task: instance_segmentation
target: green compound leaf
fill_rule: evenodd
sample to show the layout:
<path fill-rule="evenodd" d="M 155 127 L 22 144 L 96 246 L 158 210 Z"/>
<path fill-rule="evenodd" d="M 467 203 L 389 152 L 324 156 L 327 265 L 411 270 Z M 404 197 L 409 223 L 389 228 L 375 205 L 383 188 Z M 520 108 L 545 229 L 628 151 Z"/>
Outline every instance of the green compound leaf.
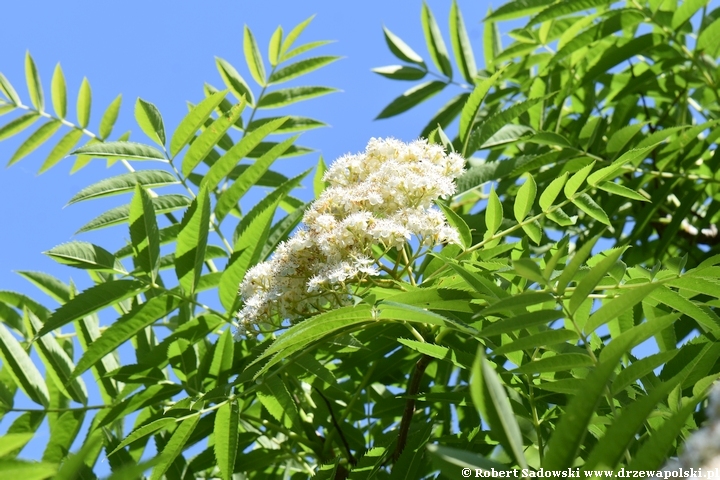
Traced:
<path fill-rule="evenodd" d="M 133 259 L 135 266 L 145 272 L 155 282 L 160 254 L 160 241 L 156 215 L 150 197 L 143 187 L 137 185 L 130 206 L 128 224 L 129 222 L 131 243 L 134 251 Z"/>
<path fill-rule="evenodd" d="M 294 43 L 300 35 L 310 23 L 313 19 L 315 15 L 313 15 L 308 18 L 296 26 L 290 31 L 285 39 L 282 43 L 280 50 L 280 54 L 284 56 L 285 54 Z M 281 61 L 285 60 L 284 57 Z"/>
<path fill-rule="evenodd" d="M 235 461 L 238 449 L 238 438 L 239 408 L 236 401 L 232 400 L 220 407 L 216 415 L 214 427 L 215 443 L 214 449 L 218 467 L 222 475 L 223 480 L 231 480 L 235 469 Z"/>
<path fill-rule="evenodd" d="M 280 108 L 298 102 L 337 92 L 337 89 L 323 86 L 302 86 L 276 90 L 271 92 L 263 96 L 258 102 L 258 107 L 267 109 L 272 108 Z"/>
<path fill-rule="evenodd" d="M 621 295 L 605 303 L 589 317 L 584 327 L 585 333 L 589 334 L 602 325 L 612 320 L 649 296 L 660 284 L 654 283 L 650 283 L 629 290 Z"/>
<path fill-rule="evenodd" d="M 514 202 L 514 214 L 517 221 L 522 222 L 531 210 L 535 200 L 537 192 L 537 186 L 532 175 L 528 175 L 525 182 L 519 189 Z"/>
<path fill-rule="evenodd" d="M 41 167 L 38 173 L 42 173 L 50 168 L 66 157 L 77 143 L 82 137 L 84 133 L 80 130 L 74 129 L 65 134 L 52 150 Z"/>
<path fill-rule="evenodd" d="M 256 359 L 249 365 L 251 366 L 273 356 L 254 376 L 255 379 L 267 371 L 274 365 L 293 354 L 305 348 L 314 342 L 336 331 L 357 326 L 373 321 L 373 308 L 365 304 L 354 306 L 343 307 L 310 318 L 289 328 L 285 333 L 276 340 Z"/>
<path fill-rule="evenodd" d="M 472 376 L 470 382 L 470 391 L 473 402 L 481 415 L 499 434 L 501 444 L 514 456 L 516 462 L 524 468 L 528 468 L 524 453 L 522 434 L 511 406 L 510 400 L 500 377 L 487 360 L 481 349 L 479 349 L 472 367 Z"/>
<path fill-rule="evenodd" d="M 235 95 L 238 100 L 245 100 L 250 106 L 254 105 L 254 98 L 249 87 L 243 78 L 231 64 L 222 58 L 216 57 L 216 66 L 224 82 L 230 91 Z"/>
<path fill-rule="evenodd" d="M 0 459 L 0 471 L 9 478 L 22 478 L 26 480 L 38 480 L 51 478 L 58 479 L 61 477 L 56 476 L 57 470 L 57 464 L 45 462 L 33 462 L 15 459 Z"/>
<path fill-rule="evenodd" d="M 28 113 L 12 120 L 0 128 L 0 140 L 3 140 L 23 131 L 40 118 L 39 114 L 33 113 Z"/>
<path fill-rule="evenodd" d="M 450 18 L 450 28 L 452 45 L 456 63 L 459 66 L 464 78 L 471 84 L 475 83 L 475 77 L 477 74 L 477 69 L 471 43 L 466 30 L 463 18 L 456 1 L 453 1 L 451 5 Z"/>
<path fill-rule="evenodd" d="M 165 142 L 166 141 L 164 124 L 160 113 L 156 106 L 139 98 L 138 98 L 135 105 L 135 118 L 138 124 L 147 136 L 160 146 L 164 148 Z"/>
<path fill-rule="evenodd" d="M 17 105 L 23 105 L 17 93 L 13 87 L 4 75 L 0 72 L 0 90 L 12 104 Z"/>
<path fill-rule="evenodd" d="M 33 105 L 38 111 L 43 112 L 44 110 L 44 95 L 41 82 L 37 68 L 33 59 L 28 50 L 25 57 L 25 74 L 27 86 L 31 101 Z"/>
<path fill-rule="evenodd" d="M 9 372 L 15 382 L 28 397 L 33 401 L 47 408 L 50 402 L 48 390 L 44 380 L 25 350 L 17 340 L 4 325 L 0 322 L 0 356 L 4 365 L 9 368 Z"/>
<path fill-rule="evenodd" d="M 173 418 L 161 418 L 137 428 L 134 430 L 121 442 L 111 451 L 108 454 L 109 457 L 123 448 L 138 440 L 154 433 L 170 425 L 177 423 L 177 419 Z"/>
<path fill-rule="evenodd" d="M 392 53 L 398 58 L 406 62 L 418 64 L 424 69 L 426 69 L 423 59 L 410 47 L 402 40 L 385 27 L 383 27 L 384 36 L 387 44 Z"/>
<path fill-rule="evenodd" d="M 448 224 L 458 231 L 461 242 L 464 249 L 468 249 L 472 244 L 472 235 L 467 223 L 463 220 L 461 216 L 456 213 L 452 209 L 440 202 L 436 201 L 436 205 L 442 210 L 448 222 Z"/>
<path fill-rule="evenodd" d="M 613 182 L 604 182 L 596 186 L 600 189 L 615 195 L 617 195 L 634 200 L 646 202 L 650 202 L 650 199 L 644 196 L 639 193 L 624 186 Z"/>
<path fill-rule="evenodd" d="M 246 62 L 253 78 L 259 85 L 264 87 L 266 84 L 266 76 L 262 58 L 258 46 L 252 33 L 248 26 L 244 25 L 243 44 L 243 49 Z"/>
<path fill-rule="evenodd" d="M 444 41 L 441 32 L 433 15 L 430 9 L 425 2 L 423 2 L 421 18 L 423 30 L 427 46 L 434 63 L 441 72 L 448 77 L 452 79 L 452 68 Z"/>
<path fill-rule="evenodd" d="M 546 8 L 528 22 L 526 28 L 551 20 L 580 11 L 587 10 L 592 8 L 606 5 L 611 2 L 608 0 L 571 0 L 569 1 L 565 1 L 552 5 Z"/>
<path fill-rule="evenodd" d="M 53 336 L 47 335 L 39 338 L 35 344 L 38 352 L 46 367 L 48 375 L 52 378 L 56 386 L 66 397 L 70 398 L 76 402 L 86 405 L 88 400 L 88 394 L 84 383 L 82 379 L 72 377 L 72 373 L 75 367 L 71 359 Z M 25 308 L 25 319 L 27 331 L 33 334 L 42 328 L 43 324 L 33 313 Z"/>
<path fill-rule="evenodd" d="M 208 155 L 221 140 L 226 133 L 235 123 L 243 112 L 246 102 L 243 101 L 231 107 L 229 111 L 214 121 L 193 141 L 185 155 L 182 162 L 182 173 L 185 177 L 189 176 L 192 172 Z"/>
<path fill-rule="evenodd" d="M 482 147 L 485 147 L 485 143 L 504 127 L 509 124 L 516 118 L 527 111 L 535 105 L 555 95 L 551 94 L 542 97 L 532 98 L 514 105 L 502 111 L 495 114 L 482 123 L 472 131 L 467 141 L 463 152 L 466 156 L 470 155 Z"/>
<path fill-rule="evenodd" d="M 341 58 L 336 56 L 318 56 L 302 60 L 279 69 L 270 76 L 269 82 L 275 84 L 285 82 L 311 72 L 331 63 L 332 63 Z"/>
<path fill-rule="evenodd" d="M 400 65 L 391 65 L 387 66 L 373 68 L 372 71 L 387 78 L 395 80 L 404 80 L 413 81 L 423 79 L 428 73 L 424 70 L 413 67 Z"/>
<path fill-rule="evenodd" d="M 105 139 L 109 137 L 116 122 L 122 102 L 122 95 L 118 95 L 108 107 L 105 111 L 100 122 L 99 133 L 100 139 Z"/>
<path fill-rule="evenodd" d="M 429 98 L 433 96 L 445 88 L 446 83 L 439 81 L 430 81 L 418 85 L 406 91 L 394 100 L 382 110 L 375 119 L 389 118 L 404 112 L 414 107 Z"/>
<path fill-rule="evenodd" d="M 284 382 L 279 376 L 273 376 L 263 380 L 257 392 L 258 398 L 267 411 L 279 422 L 280 422 L 287 428 L 297 427 L 299 419 L 298 416 L 297 406 L 290 395 Z"/>
<path fill-rule="evenodd" d="M 46 141 L 55 134 L 62 124 L 60 120 L 50 120 L 50 121 L 42 125 L 25 140 L 9 160 L 7 165 L 10 166 L 31 153 L 39 147 Z"/>
<path fill-rule="evenodd" d="M 77 104 L 77 113 L 78 123 L 80 127 L 85 128 L 88 126 L 90 117 L 92 100 L 91 88 L 87 78 L 83 78 L 78 95 Z"/>
<path fill-rule="evenodd" d="M 604 258 L 587 273 L 578 284 L 569 301 L 569 310 L 571 314 L 574 314 L 580 306 L 588 297 L 588 296 L 608 272 L 616 264 L 620 257 L 629 247 L 625 246 L 611 250 L 608 255 Z"/>
<path fill-rule="evenodd" d="M 491 19 L 496 21 L 514 19 L 537 12 L 543 9 L 547 6 L 554 3 L 554 0 L 517 0 L 515 1 L 506 3 L 487 16 L 485 20 L 486 22 Z"/>
<path fill-rule="evenodd" d="M 164 170 L 140 170 L 104 179 L 87 187 L 84 188 L 69 200 L 68 205 L 83 201 L 110 196 L 133 191 L 138 184 L 146 188 L 155 188 L 165 186 L 178 184 L 180 183 L 174 175 Z"/>
<path fill-rule="evenodd" d="M 572 201 L 579 209 L 583 211 L 591 217 L 606 225 L 611 225 L 609 218 L 603 209 L 586 193 L 581 193 L 572 199 Z"/>
<path fill-rule="evenodd" d="M 573 197 L 590 173 L 595 165 L 595 162 L 592 163 L 584 167 L 571 176 L 567 182 L 564 187 L 564 191 L 565 197 L 569 199 Z"/>
<path fill-rule="evenodd" d="M 268 59 L 271 66 L 273 67 L 277 66 L 279 60 L 281 44 L 282 44 L 283 30 L 281 26 L 278 26 L 271 37 L 268 47 Z"/>
<path fill-rule="evenodd" d="M 488 198 L 488 202 L 485 214 L 485 221 L 487 229 L 486 236 L 489 237 L 495 234 L 501 226 L 503 218 L 503 208 L 498 196 L 493 185 Z"/>
<path fill-rule="evenodd" d="M 498 79 L 505 69 L 500 69 L 490 77 L 480 82 L 476 85 L 462 109 L 460 120 L 459 135 L 461 140 L 466 144 L 469 134 L 473 127 L 479 110 L 482 103 L 490 89 L 497 84 Z"/>
<path fill-rule="evenodd" d="M 225 98 L 227 90 L 211 94 L 192 109 L 183 119 L 173 134 L 170 143 L 170 155 L 174 158 L 193 137 L 197 131 L 205 122 L 210 116 L 215 109 Z"/>
<path fill-rule="evenodd" d="M 164 154 L 153 147 L 138 143 L 126 141 L 114 141 L 116 142 L 95 143 L 86 145 L 72 152 L 71 155 L 86 155 L 94 157 L 107 158 L 120 158 L 136 160 L 153 160 L 166 161 Z"/>
<path fill-rule="evenodd" d="M 311 118 L 298 116 L 286 116 L 286 121 L 274 132 L 279 133 L 285 133 L 300 132 L 321 127 L 327 126 L 327 124 Z M 253 120 L 247 127 L 246 131 L 249 133 L 255 130 L 261 126 L 276 120 L 281 117 L 265 117 L 265 118 Z"/>
<path fill-rule="evenodd" d="M 51 92 L 53 107 L 57 116 L 62 119 L 67 115 L 67 92 L 65 78 L 60 64 L 58 63 L 54 71 L 51 83 Z"/>
<path fill-rule="evenodd" d="M 195 290 L 201 275 L 207 243 L 210 223 L 210 199 L 206 188 L 201 188 L 199 193 L 186 212 L 181 223 L 181 229 L 177 237 L 177 244 L 175 254 L 175 269 L 180 284 L 185 292 L 191 295 Z"/>
<path fill-rule="evenodd" d="M 548 452 L 543 466 L 548 469 L 559 470 L 571 467 L 585 435 L 588 431 L 588 426 L 602 397 L 606 391 L 606 385 L 613 374 L 622 355 L 631 348 L 637 338 L 634 333 L 619 337 L 610 344 L 616 344 L 613 351 L 603 351 L 600 361 L 583 381 L 582 385 L 577 394 L 572 397 L 548 444 Z"/>
<path fill-rule="evenodd" d="M 36 337 L 40 337 L 73 321 L 77 320 L 139 293 L 146 288 L 145 283 L 135 280 L 118 280 L 96 285 L 85 290 L 57 309 L 38 332 Z"/>
<path fill-rule="evenodd" d="M 260 145 L 263 139 L 285 123 L 287 117 L 282 117 L 265 124 L 245 136 L 241 141 L 237 143 L 215 162 L 202 180 L 201 186 L 212 190 L 216 188 L 220 181 L 230 173 L 240 160 L 249 155 Z"/>
<path fill-rule="evenodd" d="M 92 220 L 80 228 L 77 233 L 85 232 L 99 229 L 124 223 L 128 221 L 130 205 L 128 204 L 111 209 Z M 166 213 L 187 207 L 192 201 L 184 195 L 172 194 L 155 197 L 151 199 L 156 214 Z"/>
<path fill-rule="evenodd" d="M 577 250 L 572 259 L 565 267 L 562 273 L 557 279 L 556 290 L 559 295 L 562 295 L 569 283 L 573 281 L 578 271 L 590 255 L 594 246 L 600 238 L 600 234 L 588 240 Z"/>
<path fill-rule="evenodd" d="M 224 191 L 218 199 L 215 209 L 215 214 L 219 221 L 222 221 L 225 217 L 238 203 L 251 187 L 255 185 L 268 170 L 271 164 L 289 149 L 298 136 L 296 135 L 274 146 L 259 158 L 255 162 L 242 172 L 240 176 L 236 179 L 228 189 Z"/>
<path fill-rule="evenodd" d="M 198 413 L 187 418 L 180 423 L 173 433 L 165 447 L 159 455 L 158 462 L 151 474 L 150 480 L 160 480 L 170 467 L 173 462 L 181 453 L 193 433 L 200 419 L 200 414 Z"/>
<path fill-rule="evenodd" d="M 32 271 L 17 271 L 16 273 L 32 283 L 45 293 L 53 298 L 60 303 L 68 302 L 71 296 L 71 291 L 68 285 L 67 285 L 52 275 L 42 272 Z"/>
<path fill-rule="evenodd" d="M 72 375 L 77 377 L 92 367 L 104 357 L 114 351 L 122 344 L 136 335 L 143 329 L 169 314 L 178 308 L 181 302 L 179 298 L 168 294 L 152 298 L 145 303 L 138 305 L 132 310 L 124 315 L 103 332 L 101 336 L 90 344 L 88 348 L 79 361 Z"/>
<path fill-rule="evenodd" d="M 713 22 L 703 30 L 698 38 L 696 46 L 697 50 L 704 50 L 709 55 L 714 58 L 717 58 L 720 47 L 720 18 L 716 18 Z"/>

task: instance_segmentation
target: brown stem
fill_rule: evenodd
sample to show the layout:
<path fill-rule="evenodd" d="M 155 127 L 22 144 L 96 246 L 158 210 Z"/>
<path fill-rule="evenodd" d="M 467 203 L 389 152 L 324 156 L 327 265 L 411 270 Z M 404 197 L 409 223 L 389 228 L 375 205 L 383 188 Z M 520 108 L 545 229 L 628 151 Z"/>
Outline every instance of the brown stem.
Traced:
<path fill-rule="evenodd" d="M 352 454 L 350 448 L 349 444 L 341 429 L 339 424 L 335 416 L 330 402 L 317 387 L 313 386 L 316 391 L 325 402 L 330 413 L 331 419 L 335 428 L 339 435 L 341 439 L 347 453 L 348 457 L 348 462 L 353 466 L 357 465 L 357 461 Z"/>
<path fill-rule="evenodd" d="M 415 398 L 408 398 L 406 403 L 401 422 L 396 446 L 391 458 L 393 463 L 397 461 L 406 446 L 409 430 L 413 415 L 415 411 Z M 413 397 L 418 394 L 422 377 L 432 358 L 427 355 L 423 355 L 417 362 L 406 391 L 406 395 Z"/>

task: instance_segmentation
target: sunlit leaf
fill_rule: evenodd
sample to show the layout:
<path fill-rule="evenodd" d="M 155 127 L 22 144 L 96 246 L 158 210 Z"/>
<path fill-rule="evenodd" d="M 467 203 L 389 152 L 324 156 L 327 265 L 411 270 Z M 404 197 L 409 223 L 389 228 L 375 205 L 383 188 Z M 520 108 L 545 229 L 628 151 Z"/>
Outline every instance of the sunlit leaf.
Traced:
<path fill-rule="evenodd" d="M 237 401 L 230 401 L 219 408 L 215 421 L 215 426 L 214 431 L 216 440 L 214 448 L 218 466 L 224 480 L 228 480 L 232 479 L 235 465 L 235 460 L 238 448 L 238 427 L 239 411 Z"/>
<path fill-rule="evenodd" d="M 499 76 L 503 73 L 503 69 L 500 69 L 490 77 L 478 83 L 473 90 L 463 108 L 460 118 L 460 129 L 459 134 L 461 139 L 465 142 L 475 122 L 476 117 L 481 105 L 487 94 L 492 87 L 496 86 Z"/>
<path fill-rule="evenodd" d="M 157 273 L 158 262 L 160 255 L 160 242 L 158 226 L 151 198 L 142 186 L 136 185 L 135 192 L 130 205 L 128 223 L 129 223 L 130 237 L 134 252 L 133 260 L 136 267 L 147 273 L 154 284 Z"/>
<path fill-rule="evenodd" d="M 38 111 L 43 112 L 44 110 L 44 95 L 42 85 L 37 68 L 33 59 L 28 50 L 25 57 L 25 74 L 27 86 L 31 101 L 33 105 Z"/>
<path fill-rule="evenodd" d="M 17 340 L 4 325 L 0 322 L 0 358 L 2 358 L 4 365 L 8 366 L 10 374 L 15 382 L 31 400 L 47 408 L 49 404 L 49 394 L 44 380 L 25 350 Z"/>
<path fill-rule="evenodd" d="M 210 200 L 207 190 L 203 188 L 185 213 L 181 225 L 181 229 L 178 234 L 175 255 L 175 268 L 179 282 L 185 292 L 192 294 L 194 291 L 202 271 L 209 231 L 210 213 Z"/>
<path fill-rule="evenodd" d="M 152 298 L 145 303 L 139 305 L 129 312 L 121 317 L 106 330 L 91 344 L 79 361 L 73 373 L 73 377 L 77 377 L 97 363 L 104 357 L 115 350 L 122 344 L 134 336 L 143 329 L 177 309 L 181 302 L 180 298 L 170 295 L 165 295 Z"/>
<path fill-rule="evenodd" d="M 399 59 L 407 62 L 414 63 L 426 68 L 423 59 L 410 47 L 407 44 L 385 27 L 383 27 L 383 30 L 386 42 L 392 53 Z"/>
<path fill-rule="evenodd" d="M 57 309 L 45 323 L 37 334 L 38 338 L 71 322 L 114 304 L 114 303 L 135 295 L 146 288 L 143 283 L 135 280 L 117 280 L 112 282 L 102 283 L 89 288 L 78 294 L 74 298 Z"/>
<path fill-rule="evenodd" d="M 183 119 L 173 134 L 170 143 L 170 153 L 171 157 L 175 157 L 190 140 L 192 139 L 196 132 L 210 116 L 215 109 L 225 98 L 227 90 L 220 92 L 212 93 L 192 109 Z"/>
<path fill-rule="evenodd" d="M 258 102 L 258 108 L 278 108 L 292 104 L 297 102 L 314 98 L 338 91 L 337 89 L 328 87 L 318 86 L 304 86 L 300 87 L 293 87 L 273 91 L 263 96 Z"/>
<path fill-rule="evenodd" d="M 57 116 L 62 119 L 67 115 L 67 94 L 65 78 L 60 64 L 58 63 L 54 71 L 51 83 L 51 91 L 53 107 Z"/>
<path fill-rule="evenodd" d="M 63 394 L 77 402 L 86 405 L 88 400 L 88 392 L 82 379 L 72 377 L 72 372 L 75 367 L 71 359 L 53 336 L 47 335 L 39 338 L 36 344 L 38 352 L 46 367 L 49 375 L 55 383 L 57 387 Z M 34 334 L 42 328 L 43 324 L 32 312 L 26 310 L 25 315 L 26 327 L 30 333 Z"/>
<path fill-rule="evenodd" d="M 243 49 L 246 62 L 253 79 L 261 86 L 266 86 L 265 72 L 262 57 L 254 37 L 251 31 L 247 25 L 244 26 L 243 43 Z"/>
<path fill-rule="evenodd" d="M 77 104 L 77 113 L 78 123 L 80 127 L 85 128 L 87 127 L 89 123 L 92 101 L 91 87 L 87 78 L 83 78 L 78 95 Z"/>
<path fill-rule="evenodd" d="M 243 78 L 231 64 L 222 58 L 216 57 L 216 66 L 224 82 L 230 91 L 235 95 L 238 100 L 245 100 L 250 105 L 254 105 L 254 98 L 249 87 Z"/>
<path fill-rule="evenodd" d="M 107 178 L 84 188 L 69 200 L 68 205 L 82 201 L 109 196 L 133 191 L 137 184 L 147 188 L 153 188 L 176 184 L 180 183 L 174 175 L 163 170 L 140 170 L 135 172 L 131 172 L 112 177 Z"/>
<path fill-rule="evenodd" d="M 233 126 L 244 110 L 245 104 L 242 100 L 240 103 L 232 106 L 230 110 L 211 123 L 191 144 L 182 161 L 182 174 L 187 177 L 213 149 L 219 142 L 229 129 Z"/>
<path fill-rule="evenodd" d="M 101 118 L 99 130 L 99 134 L 100 138 L 105 139 L 109 137 L 117 119 L 121 105 L 122 99 L 122 95 L 118 95 L 108 107 Z"/>
<path fill-rule="evenodd" d="M 163 450 L 159 454 L 158 463 L 154 468 L 149 480 L 158 480 L 162 478 L 165 473 L 170 467 L 173 462 L 181 453 L 194 430 L 200 420 L 200 415 L 196 414 L 189 417 L 182 421 L 175 430 Z"/>
<path fill-rule="evenodd" d="M 109 210 L 82 226 L 77 233 L 85 232 L 116 225 L 124 223 L 128 221 L 130 204 L 126 204 Z M 151 198 L 154 210 L 158 214 L 169 212 L 184 208 L 191 204 L 191 200 L 183 195 L 171 194 Z"/>
<path fill-rule="evenodd" d="M 150 146 L 138 143 L 125 141 L 110 142 L 89 144 L 76 150 L 71 153 L 73 155 L 85 155 L 104 158 L 110 157 L 114 157 L 137 160 L 155 160 L 166 161 L 163 153 Z"/>
<path fill-rule="evenodd" d="M 0 140 L 3 140 L 22 131 L 27 128 L 41 117 L 35 113 L 27 113 L 12 120 L 0 128 Z"/>
<path fill-rule="evenodd" d="M 38 172 L 42 173 L 53 166 L 68 155 L 73 148 L 82 137 L 84 133 L 80 130 L 74 129 L 68 132 L 56 145 L 51 151 Z"/>
<path fill-rule="evenodd" d="M 272 73 L 268 81 L 275 84 L 285 82 L 314 71 L 339 59 L 341 57 L 331 56 L 318 56 L 305 59 L 279 69 Z"/>
<path fill-rule="evenodd" d="M 258 128 L 244 137 L 214 163 L 202 181 L 201 186 L 210 189 L 214 189 L 223 178 L 228 175 L 240 160 L 251 153 L 255 148 L 259 146 L 264 138 L 268 135 L 272 133 L 286 121 L 286 117 L 281 117 Z"/>
<path fill-rule="evenodd" d="M 53 135 L 60 127 L 62 123 L 58 120 L 51 120 L 44 124 L 31 134 L 19 148 L 15 152 L 8 162 L 8 167 L 31 153 L 39 147 Z"/>
<path fill-rule="evenodd" d="M 155 105 L 138 98 L 135 105 L 135 118 L 138 124 L 146 135 L 159 145 L 164 148 L 165 142 L 165 129 L 161 114 Z"/>

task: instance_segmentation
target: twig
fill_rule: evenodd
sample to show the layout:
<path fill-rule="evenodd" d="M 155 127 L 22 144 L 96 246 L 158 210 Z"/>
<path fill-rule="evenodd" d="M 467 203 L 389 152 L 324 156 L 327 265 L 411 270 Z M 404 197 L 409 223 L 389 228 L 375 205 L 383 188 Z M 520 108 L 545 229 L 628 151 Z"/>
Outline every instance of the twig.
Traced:
<path fill-rule="evenodd" d="M 418 393 L 422 376 L 433 357 L 424 354 L 417 362 L 407 389 L 405 394 L 412 397 L 407 399 L 401 422 L 396 446 L 391 458 L 393 463 L 397 461 L 404 449 L 406 445 L 410 426 L 415 409 L 415 399 L 413 397 Z"/>
<path fill-rule="evenodd" d="M 352 454 L 350 448 L 349 444 L 335 416 L 330 402 L 324 395 L 317 387 L 313 386 L 315 390 L 320 396 L 326 404 L 328 409 L 330 413 L 331 419 L 335 428 L 339 435 L 347 453 L 349 463 L 353 466 L 357 465 L 357 461 Z"/>

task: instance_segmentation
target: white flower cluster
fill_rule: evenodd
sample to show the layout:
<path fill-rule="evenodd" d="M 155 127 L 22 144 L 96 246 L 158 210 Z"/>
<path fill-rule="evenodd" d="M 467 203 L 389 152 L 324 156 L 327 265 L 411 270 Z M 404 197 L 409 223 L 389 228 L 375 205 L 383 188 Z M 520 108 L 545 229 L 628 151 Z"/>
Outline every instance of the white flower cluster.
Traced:
<path fill-rule="evenodd" d="M 279 246 L 271 260 L 257 265 L 248 271 L 239 289 L 245 305 L 239 313 L 240 325 L 238 335 L 254 334 L 254 326 L 264 324 L 277 326 L 283 319 L 293 320 L 350 303 L 350 284 L 378 275 L 383 267 L 379 253 L 372 250 L 375 244 L 383 253 L 393 248 L 402 250 L 414 236 L 420 245 L 428 248 L 441 243 L 459 243 L 458 231 L 448 225 L 443 214 L 432 206 L 436 199 L 452 195 L 456 189 L 454 181 L 463 171 L 465 160 L 458 155 L 445 153 L 442 147 L 420 139 L 409 144 L 391 138 L 387 139 L 371 139 L 364 153 L 340 157 L 323 176 L 329 186 L 305 214 L 303 219 L 304 227 Z"/>

